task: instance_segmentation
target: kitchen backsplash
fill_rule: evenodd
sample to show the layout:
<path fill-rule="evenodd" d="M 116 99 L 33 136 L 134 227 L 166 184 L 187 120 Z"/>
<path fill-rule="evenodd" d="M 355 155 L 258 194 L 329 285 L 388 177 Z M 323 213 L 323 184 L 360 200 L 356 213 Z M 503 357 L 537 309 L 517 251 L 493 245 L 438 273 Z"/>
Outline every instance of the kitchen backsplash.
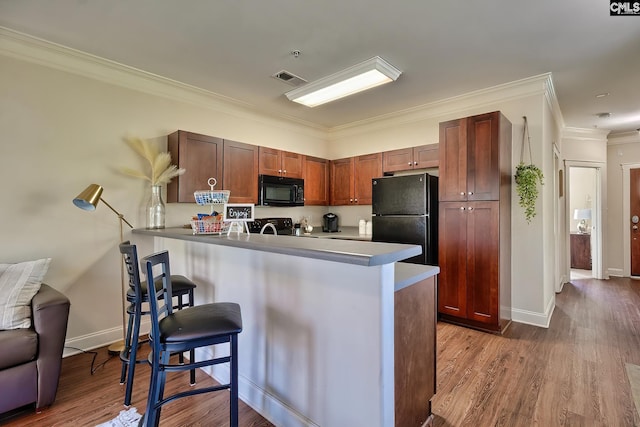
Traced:
<path fill-rule="evenodd" d="M 291 217 L 294 223 L 299 222 L 302 217 L 306 217 L 310 218 L 310 223 L 315 227 L 321 226 L 323 215 L 329 212 L 335 213 L 339 218 L 339 222 L 340 226 L 357 226 L 360 219 L 371 220 L 371 205 L 357 206 L 336 206 L 332 207 L 318 206 L 290 207 L 255 207 L 255 218 L 278 217 Z M 181 226 L 189 223 L 192 216 L 198 213 L 210 213 L 210 206 L 199 206 L 195 204 L 173 203 L 167 205 L 166 227 L 170 227 Z"/>

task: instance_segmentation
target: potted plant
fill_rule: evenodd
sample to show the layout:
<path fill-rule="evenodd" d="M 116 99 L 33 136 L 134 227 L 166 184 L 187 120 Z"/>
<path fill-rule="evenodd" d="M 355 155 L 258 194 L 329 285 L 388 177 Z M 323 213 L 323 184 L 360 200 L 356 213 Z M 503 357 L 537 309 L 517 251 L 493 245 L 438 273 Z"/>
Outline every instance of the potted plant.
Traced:
<path fill-rule="evenodd" d="M 525 218 L 529 224 L 536 214 L 535 207 L 539 192 L 538 183 L 542 186 L 544 177 L 542 171 L 532 163 L 526 165 L 523 160 L 524 156 L 525 140 L 528 145 L 529 157 L 532 160 L 530 139 L 528 130 L 527 117 L 523 116 L 524 122 L 521 157 L 519 165 L 516 168 L 515 180 L 516 184 L 516 191 L 519 197 L 519 205 L 525 209 Z"/>
<path fill-rule="evenodd" d="M 516 170 L 515 178 L 516 186 L 516 190 L 519 197 L 519 205 L 525 209 L 525 218 L 529 224 L 536 214 L 535 205 L 539 193 L 538 186 L 538 182 L 543 186 L 543 175 L 540 169 L 536 166 L 532 164 L 525 164 L 521 161 Z"/>

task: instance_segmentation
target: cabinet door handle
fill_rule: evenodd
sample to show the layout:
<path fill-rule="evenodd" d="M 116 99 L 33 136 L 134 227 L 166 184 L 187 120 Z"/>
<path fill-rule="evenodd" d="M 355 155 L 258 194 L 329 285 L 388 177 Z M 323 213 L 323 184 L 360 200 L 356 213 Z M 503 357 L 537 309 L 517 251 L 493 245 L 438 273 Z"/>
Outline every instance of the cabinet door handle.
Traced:
<path fill-rule="evenodd" d="M 286 176 L 287 171 L 285 170 L 283 170 L 283 174 L 285 174 Z"/>
<path fill-rule="evenodd" d="M 465 207 L 460 207 L 460 210 L 464 211 L 465 209 Z"/>
<path fill-rule="evenodd" d="M 353 199 L 350 199 L 350 203 L 353 203 Z"/>
<path fill-rule="evenodd" d="M 468 210 L 471 211 L 475 208 L 472 207 L 469 207 Z"/>
<path fill-rule="evenodd" d="M 467 193 L 464 192 L 461 192 L 460 195 L 463 196 Z"/>
<path fill-rule="evenodd" d="M 282 170 L 280 169 L 279 168 L 278 173 L 282 173 Z"/>
<path fill-rule="evenodd" d="M 473 195 L 474 193 L 473 192 L 469 192 L 468 195 Z M 285 172 L 286 172 L 286 171 L 285 170 Z"/>
<path fill-rule="evenodd" d="M 414 161 L 414 165 L 417 166 L 418 164 L 418 162 L 416 161 Z"/>
<path fill-rule="evenodd" d="M 354 203 L 358 203 L 358 199 L 356 199 L 358 198 L 354 199 Z"/>

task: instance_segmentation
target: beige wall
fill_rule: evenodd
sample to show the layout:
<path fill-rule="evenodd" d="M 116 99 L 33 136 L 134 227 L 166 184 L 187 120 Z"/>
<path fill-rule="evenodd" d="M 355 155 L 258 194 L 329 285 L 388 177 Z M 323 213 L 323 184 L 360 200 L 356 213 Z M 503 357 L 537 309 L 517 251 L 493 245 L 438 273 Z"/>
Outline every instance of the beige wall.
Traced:
<path fill-rule="evenodd" d="M 117 169 L 122 166 L 140 167 L 140 160 L 122 140 L 127 136 L 136 136 L 153 140 L 163 147 L 168 133 L 181 129 L 333 159 L 354 155 L 437 142 L 439 121 L 500 109 L 513 124 L 512 165 L 518 165 L 520 154 L 523 115 L 529 119 L 534 164 L 542 165 L 545 176 L 553 177 L 553 147 L 556 125 L 545 97 L 544 78 L 533 79 L 491 91 L 480 91 L 426 108 L 391 117 L 376 119 L 328 131 L 267 116 L 234 104 L 226 104 L 206 93 L 195 93 L 141 76 L 111 78 L 85 69 L 68 58 L 39 59 L 33 63 L 34 54 L 27 61 L 0 54 L 0 122 L 5 140 L 0 149 L 0 160 L 5 178 L 0 186 L 5 199 L 0 215 L 0 231 L 5 243 L 0 249 L 0 259 L 6 262 L 49 256 L 54 259 L 46 280 L 71 297 L 72 305 L 68 338 L 88 349 L 120 336 L 120 282 L 117 217 L 103 205 L 94 212 L 85 212 L 72 206 L 71 199 L 93 181 L 105 187 L 104 199 L 123 213 L 136 227 L 144 226 L 143 207 L 146 201 L 145 183 L 120 174 Z M 543 325 L 547 322 L 552 298 L 554 256 L 545 248 L 552 247 L 553 222 L 544 219 L 553 213 L 553 186 L 544 186 L 536 217 L 529 226 L 512 190 L 512 288 L 514 320 Z M 286 211 L 294 218 L 310 213 L 316 225 L 324 212 L 334 210 L 349 226 L 370 214 L 370 207 L 318 207 Z M 199 207 L 194 204 L 169 204 L 166 225 L 182 225 Z M 278 210 L 268 210 L 271 215 L 285 214 Z"/>
<path fill-rule="evenodd" d="M 84 348 L 103 344 L 105 339 L 117 339 L 120 335 L 120 263 L 117 245 L 119 238 L 118 218 L 105 206 L 100 204 L 95 212 L 85 212 L 73 206 L 72 199 L 91 182 L 104 186 L 103 198 L 122 213 L 136 227 L 144 227 L 143 208 L 146 202 L 146 183 L 118 173 L 118 168 L 124 166 L 139 168 L 142 164 L 140 159 L 122 139 L 127 135 L 155 140 L 161 146 L 166 147 L 166 135 L 179 128 L 256 144 L 273 146 L 322 157 L 327 155 L 323 134 L 294 124 L 249 114 L 234 114 L 152 95 L 0 55 L 0 127 L 3 131 L 3 142 L 0 148 L 0 167 L 3 173 L 0 190 L 4 200 L 0 215 L 0 261 L 11 262 L 46 257 L 53 258 L 46 280 L 69 296 L 72 302 L 67 339 L 83 344 Z M 193 204 L 180 205 L 168 204 L 167 225 L 182 225 L 200 208 Z M 325 208 L 310 208 L 318 220 Z"/>

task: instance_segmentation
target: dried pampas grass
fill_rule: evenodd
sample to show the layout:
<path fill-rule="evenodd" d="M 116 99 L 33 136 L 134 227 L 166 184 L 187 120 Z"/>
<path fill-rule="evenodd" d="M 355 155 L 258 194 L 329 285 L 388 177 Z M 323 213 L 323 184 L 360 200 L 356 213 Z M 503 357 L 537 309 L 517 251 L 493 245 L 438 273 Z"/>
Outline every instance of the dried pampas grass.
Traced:
<path fill-rule="evenodd" d="M 171 164 L 171 155 L 167 152 L 159 152 L 155 146 L 148 141 L 138 138 L 129 138 L 126 141 L 133 149 L 149 163 L 151 172 L 150 175 L 144 173 L 130 168 L 122 168 L 121 171 L 126 174 L 133 177 L 143 179 L 150 181 L 151 185 L 161 185 L 169 183 L 175 177 L 184 174 L 186 170 Z"/>

